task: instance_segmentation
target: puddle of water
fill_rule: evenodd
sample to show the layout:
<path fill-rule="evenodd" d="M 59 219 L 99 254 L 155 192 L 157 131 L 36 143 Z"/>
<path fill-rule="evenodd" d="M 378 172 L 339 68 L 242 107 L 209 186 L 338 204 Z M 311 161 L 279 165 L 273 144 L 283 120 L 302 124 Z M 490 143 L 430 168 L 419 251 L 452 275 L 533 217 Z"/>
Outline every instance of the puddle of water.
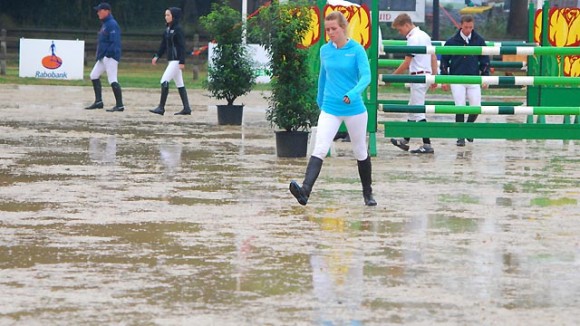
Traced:
<path fill-rule="evenodd" d="M 51 206 L 51 203 L 40 203 L 20 202 L 0 202 L 0 211 L 11 212 L 37 212 L 47 208 Z"/>

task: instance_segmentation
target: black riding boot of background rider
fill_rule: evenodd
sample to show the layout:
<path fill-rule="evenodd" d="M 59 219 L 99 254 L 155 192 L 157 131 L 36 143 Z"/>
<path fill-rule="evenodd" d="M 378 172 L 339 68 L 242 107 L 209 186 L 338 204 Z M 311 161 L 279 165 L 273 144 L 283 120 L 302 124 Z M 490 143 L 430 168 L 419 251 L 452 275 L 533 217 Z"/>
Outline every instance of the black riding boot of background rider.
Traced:
<path fill-rule="evenodd" d="M 368 155 L 366 160 L 360 161 L 357 160 L 359 175 L 361 180 L 365 205 L 370 206 L 375 206 L 378 204 L 373 197 L 372 192 L 372 170 L 371 159 Z"/>
<path fill-rule="evenodd" d="M 179 89 L 178 87 L 179 94 L 181 98 L 183 105 L 183 109 L 180 111 L 174 114 L 175 115 L 190 115 L 191 113 L 191 109 L 189 104 L 187 92 L 185 88 L 186 87 L 180 87 Z"/>
<path fill-rule="evenodd" d="M 100 79 L 95 79 L 90 81 L 92 81 L 92 83 L 95 95 L 95 99 L 94 103 L 86 107 L 85 108 L 85 109 L 90 110 L 97 109 L 101 109 L 103 108 L 102 95 L 102 88 Z"/>
<path fill-rule="evenodd" d="M 113 82 L 111 85 L 116 102 L 116 104 L 113 108 L 109 109 L 107 109 L 107 112 L 120 112 L 124 111 L 124 107 L 122 97 L 122 92 L 120 84 L 117 82 Z"/>
<path fill-rule="evenodd" d="M 149 110 L 150 112 L 161 115 L 164 115 L 165 110 L 165 106 L 169 91 L 169 83 L 166 81 L 161 84 L 161 95 L 159 105 L 154 109 Z"/>
<path fill-rule="evenodd" d="M 475 122 L 478 116 L 477 114 L 469 114 L 468 117 L 467 121 L 468 123 L 472 123 Z M 470 142 L 473 142 L 473 138 L 468 138 L 466 139 Z"/>
<path fill-rule="evenodd" d="M 291 181 L 289 188 L 291 193 L 297 200 L 301 205 L 306 205 L 307 203 L 314 184 L 320 173 L 323 162 L 323 160 L 317 157 L 311 156 L 308 164 L 306 169 L 305 176 L 304 180 L 301 187 L 295 180 Z"/>

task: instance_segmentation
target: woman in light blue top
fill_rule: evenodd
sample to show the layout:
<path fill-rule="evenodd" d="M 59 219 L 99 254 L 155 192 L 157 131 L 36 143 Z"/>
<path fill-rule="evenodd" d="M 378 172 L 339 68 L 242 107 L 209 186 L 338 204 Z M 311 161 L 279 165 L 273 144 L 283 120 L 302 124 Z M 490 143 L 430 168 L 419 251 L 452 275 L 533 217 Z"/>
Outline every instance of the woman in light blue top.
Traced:
<path fill-rule="evenodd" d="M 318 121 L 317 136 L 315 146 L 307 167 L 304 180 L 301 186 L 295 181 L 291 181 L 289 189 L 301 205 L 306 205 L 315 182 L 321 169 L 323 161 L 340 126 L 344 121 L 350 136 L 354 156 L 357 160 L 359 173 L 361 180 L 365 205 L 373 207 L 377 204 L 372 195 L 371 161 L 367 148 L 366 135 L 368 116 L 361 94 L 370 83 L 371 76 L 369 62 L 364 48 L 357 42 L 347 38 L 347 32 L 348 22 L 341 12 L 332 12 L 325 17 L 325 31 L 331 41 L 321 47 L 320 52 L 321 67 L 319 76 L 317 102 L 321 110 Z"/>

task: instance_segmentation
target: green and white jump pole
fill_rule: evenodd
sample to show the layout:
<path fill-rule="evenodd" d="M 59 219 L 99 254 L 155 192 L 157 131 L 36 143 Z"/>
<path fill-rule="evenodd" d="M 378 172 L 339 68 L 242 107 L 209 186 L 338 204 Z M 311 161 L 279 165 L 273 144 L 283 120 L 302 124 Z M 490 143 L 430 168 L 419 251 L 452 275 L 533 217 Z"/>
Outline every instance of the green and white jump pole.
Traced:
<path fill-rule="evenodd" d="M 471 84 L 504 85 L 518 85 L 522 86 L 531 85 L 555 85 L 576 86 L 580 85 L 580 77 L 564 77 L 542 76 L 475 76 L 453 75 L 404 75 L 380 74 L 379 79 L 386 83 L 411 83 L 434 84 Z"/>
<path fill-rule="evenodd" d="M 524 102 L 518 101 L 482 101 L 480 106 L 522 106 Z M 387 99 L 381 99 L 377 102 L 380 104 L 384 104 L 405 106 L 408 104 L 409 100 Z M 424 105 L 454 105 L 454 100 L 425 100 Z"/>
<path fill-rule="evenodd" d="M 518 46 L 503 46 L 499 47 L 493 46 L 384 46 L 383 48 L 386 53 L 401 53 L 405 54 L 409 53 L 416 54 L 431 54 L 454 55 L 502 55 L 506 54 L 510 55 L 524 55 L 528 56 L 533 55 L 580 55 L 580 47 L 540 47 Z"/>
<path fill-rule="evenodd" d="M 410 105 L 388 104 L 380 104 L 381 107 L 384 112 L 411 113 L 442 114 L 470 114 L 493 115 L 580 115 L 580 107 L 544 107 L 540 106 L 536 107 L 528 106 L 466 106 L 444 105 Z"/>
<path fill-rule="evenodd" d="M 495 61 L 490 61 L 490 67 L 495 68 L 502 68 L 521 69 L 525 69 L 527 66 L 526 62 L 517 62 Z M 395 68 L 399 66 L 404 60 L 400 59 L 378 59 L 379 68 Z"/>
<path fill-rule="evenodd" d="M 503 42 L 486 41 L 486 46 L 536 46 L 536 43 L 529 43 L 522 41 L 501 41 Z M 383 40 L 382 43 L 383 46 L 406 46 L 408 41 L 404 40 Z M 430 45 L 437 46 L 444 46 L 446 42 L 442 41 L 432 40 Z"/>

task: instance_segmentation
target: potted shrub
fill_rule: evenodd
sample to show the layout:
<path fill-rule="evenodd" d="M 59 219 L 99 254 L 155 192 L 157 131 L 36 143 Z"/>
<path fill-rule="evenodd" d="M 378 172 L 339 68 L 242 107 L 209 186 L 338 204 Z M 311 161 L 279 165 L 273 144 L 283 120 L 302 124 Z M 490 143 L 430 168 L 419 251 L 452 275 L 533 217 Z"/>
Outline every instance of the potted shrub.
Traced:
<path fill-rule="evenodd" d="M 253 35 L 257 35 L 261 43 L 266 49 L 270 56 L 271 86 L 271 94 L 267 97 L 268 103 L 266 118 L 270 125 L 279 129 L 276 133 L 277 155 L 283 157 L 305 157 L 308 138 L 309 127 L 316 125 L 319 112 L 316 102 L 316 78 L 312 75 L 309 57 L 309 50 L 299 46 L 304 36 L 310 28 L 310 5 L 304 1 L 285 2 L 281 4 L 279 0 L 273 0 L 269 6 L 261 11 L 256 26 L 252 26 Z M 286 148 L 286 140 L 290 147 Z M 296 149 L 297 144 L 300 148 Z"/>
<path fill-rule="evenodd" d="M 212 97 L 226 100 L 228 105 L 218 105 L 218 125 L 241 125 L 243 113 L 243 105 L 233 105 L 237 98 L 250 92 L 255 84 L 255 75 L 253 69 L 253 63 L 246 46 L 242 40 L 242 33 L 243 27 L 241 13 L 232 8 L 224 1 L 212 4 L 212 10 L 207 16 L 201 17 L 200 21 L 215 43 L 213 54 L 208 63 L 208 80 L 204 82 L 205 88 L 210 92 Z"/>

